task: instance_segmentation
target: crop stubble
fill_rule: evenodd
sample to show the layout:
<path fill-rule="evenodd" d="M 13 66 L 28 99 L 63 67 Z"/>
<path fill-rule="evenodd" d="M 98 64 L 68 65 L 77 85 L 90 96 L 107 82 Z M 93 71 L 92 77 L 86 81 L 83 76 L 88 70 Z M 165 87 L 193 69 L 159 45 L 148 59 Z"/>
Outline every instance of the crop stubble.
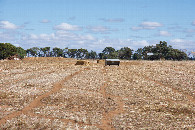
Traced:
<path fill-rule="evenodd" d="M 0 88 L 0 128 L 39 129 L 65 129 L 69 128 L 74 129 L 137 129 L 141 128 L 146 129 L 151 129 L 156 128 L 165 129 L 186 128 L 193 129 L 194 115 L 194 98 L 195 64 L 193 61 L 189 62 L 159 61 L 123 61 L 120 66 L 104 66 L 90 61 L 92 66 L 74 66 L 75 60 L 63 60 L 54 58 L 42 61 L 20 61 L 9 64 L 9 61 L 3 63 L 0 76 L 2 76 Z M 15 77 L 8 81 L 9 77 Z"/>

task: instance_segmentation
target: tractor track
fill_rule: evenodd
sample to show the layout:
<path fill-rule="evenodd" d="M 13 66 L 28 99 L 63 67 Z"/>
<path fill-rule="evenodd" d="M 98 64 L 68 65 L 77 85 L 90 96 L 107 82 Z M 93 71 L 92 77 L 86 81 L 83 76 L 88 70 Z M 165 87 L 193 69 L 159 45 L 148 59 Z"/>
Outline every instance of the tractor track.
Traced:
<path fill-rule="evenodd" d="M 116 100 L 117 108 L 114 110 L 108 112 L 104 112 L 102 117 L 101 124 L 99 127 L 99 128 L 107 130 L 113 130 L 115 129 L 113 125 L 112 127 L 112 120 L 114 116 L 124 112 L 124 107 L 123 109 L 124 104 L 122 98 L 123 97 L 111 95 L 106 92 L 106 89 L 108 86 L 109 81 L 107 79 L 106 82 L 100 89 L 100 92 L 103 96 L 105 99 L 111 98 L 110 97 L 114 99 L 115 98 Z M 103 73 L 106 73 L 106 71 L 104 68 Z"/>
<path fill-rule="evenodd" d="M 4 117 L 0 120 L 0 125 L 4 124 L 8 121 L 6 120 L 10 120 L 15 117 L 19 116 L 19 115 L 28 113 L 28 111 L 29 111 L 33 108 L 37 107 L 37 106 L 41 105 L 41 101 L 42 99 L 47 97 L 54 93 L 58 92 L 63 86 L 63 83 L 69 80 L 75 76 L 76 75 L 80 73 L 85 70 L 89 70 L 89 68 L 85 68 L 82 70 L 80 70 L 70 75 L 65 77 L 66 78 L 56 83 L 55 82 L 51 91 L 44 94 L 40 96 L 39 96 L 35 99 L 27 106 L 20 111 L 17 111 L 10 114 Z"/>
<path fill-rule="evenodd" d="M 175 93 L 177 93 L 183 95 L 190 101 L 195 104 L 195 100 L 194 97 L 193 97 L 190 95 L 184 92 L 180 92 L 180 91 L 174 88 L 170 85 L 166 84 L 168 85 L 166 85 L 158 81 L 156 81 L 150 78 L 149 77 L 142 74 L 137 74 L 134 70 L 134 74 L 135 74 L 142 77 L 147 80 L 153 82 L 158 85 L 161 86 L 171 88 L 171 90 Z M 174 102 L 176 103 L 177 102 L 171 99 L 167 98 L 167 100 Z"/>
<path fill-rule="evenodd" d="M 4 85 L 11 85 L 11 84 L 20 82 L 28 79 L 31 78 L 31 79 L 37 77 L 41 75 L 45 75 L 50 74 L 55 72 L 55 70 L 53 70 L 48 72 L 42 73 L 39 75 L 33 75 L 33 74 L 28 76 L 24 78 L 22 78 L 15 80 L 14 81 L 10 83 L 11 82 L 6 82 L 2 84 Z M 40 71 L 41 69 L 40 70 L 25 72 L 27 73 Z M 47 70 L 46 68 L 45 70 Z M 43 71 L 43 70 L 42 69 L 42 71 Z M 17 72 L 17 74 L 18 74 L 18 73 Z"/>
<path fill-rule="evenodd" d="M 26 71 L 22 73 L 15 73 L 18 74 L 24 74 L 33 72 L 34 73 L 24 78 L 22 78 L 15 80 L 14 81 L 10 83 L 11 82 L 6 82 L 2 84 L 5 85 L 10 85 L 11 84 L 20 82 L 26 80 L 30 78 L 31 79 L 37 77 L 39 77 L 43 75 L 51 74 L 56 72 L 55 69 L 51 71 L 47 72 L 43 72 L 46 70 L 48 70 L 48 68 L 43 68 L 45 69 L 42 68 L 40 68 L 34 71 Z M 34 74 L 35 73 L 40 71 L 44 71 L 42 72 L 38 75 Z"/>

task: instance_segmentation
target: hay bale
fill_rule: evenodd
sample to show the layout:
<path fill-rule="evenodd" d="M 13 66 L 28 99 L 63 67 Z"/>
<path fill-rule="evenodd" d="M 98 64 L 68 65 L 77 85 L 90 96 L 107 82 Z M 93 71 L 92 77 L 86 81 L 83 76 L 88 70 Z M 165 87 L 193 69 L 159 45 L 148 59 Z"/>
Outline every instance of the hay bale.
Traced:
<path fill-rule="evenodd" d="M 81 60 L 77 60 L 76 64 L 74 65 L 89 65 L 89 61 Z"/>
<path fill-rule="evenodd" d="M 97 63 L 104 64 L 105 64 L 105 60 L 97 60 Z"/>

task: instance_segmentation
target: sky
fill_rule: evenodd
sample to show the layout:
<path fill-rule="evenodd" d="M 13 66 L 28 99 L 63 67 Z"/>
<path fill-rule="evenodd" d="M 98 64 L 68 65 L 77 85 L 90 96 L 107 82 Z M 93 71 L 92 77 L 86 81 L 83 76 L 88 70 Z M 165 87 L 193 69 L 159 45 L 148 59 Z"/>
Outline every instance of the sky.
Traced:
<path fill-rule="evenodd" d="M 158 44 L 161 41 L 165 41 L 174 48 L 190 51 L 195 51 L 195 0 L 0 0 L 0 43 L 11 43 L 17 46 L 20 46 L 25 49 L 33 47 L 45 47 L 74 48 L 76 49 L 83 48 L 100 52 L 106 47 L 112 47 L 116 49 L 119 49 L 123 47 L 129 47 L 135 51 L 139 48 L 146 46 Z"/>

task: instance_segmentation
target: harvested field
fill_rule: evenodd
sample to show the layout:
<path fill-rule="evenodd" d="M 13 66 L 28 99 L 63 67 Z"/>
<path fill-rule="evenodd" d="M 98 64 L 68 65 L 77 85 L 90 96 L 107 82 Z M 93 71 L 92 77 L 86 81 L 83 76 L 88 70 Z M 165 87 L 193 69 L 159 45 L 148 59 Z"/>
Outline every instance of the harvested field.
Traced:
<path fill-rule="evenodd" d="M 120 66 L 106 66 L 96 63 L 96 61 L 89 60 L 90 66 L 75 65 L 76 59 L 54 58 L 27 58 L 21 61 L 4 61 L 0 62 L 0 129 L 89 129 L 93 130 L 98 129 L 150 129 L 194 129 L 195 115 L 195 61 L 121 61 Z"/>

